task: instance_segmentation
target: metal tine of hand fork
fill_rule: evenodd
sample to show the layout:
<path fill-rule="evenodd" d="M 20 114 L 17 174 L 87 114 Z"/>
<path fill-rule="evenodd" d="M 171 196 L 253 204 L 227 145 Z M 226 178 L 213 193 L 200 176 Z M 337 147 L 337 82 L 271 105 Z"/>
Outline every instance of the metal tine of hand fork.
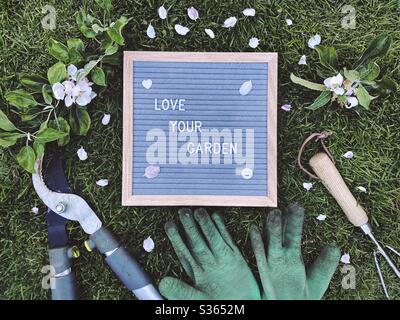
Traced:
<path fill-rule="evenodd" d="M 400 278 L 400 273 L 398 269 L 390 258 L 380 245 L 379 244 L 378 249 L 379 250 L 374 250 L 373 254 L 374 256 L 374 260 L 380 282 L 386 297 L 390 300 L 390 296 L 388 292 L 380 266 L 380 263 L 378 257 L 381 254 L 395 273 L 398 278 Z M 393 248 L 389 246 L 385 246 L 386 248 L 395 254 L 400 257 L 400 252 L 397 251 Z"/>

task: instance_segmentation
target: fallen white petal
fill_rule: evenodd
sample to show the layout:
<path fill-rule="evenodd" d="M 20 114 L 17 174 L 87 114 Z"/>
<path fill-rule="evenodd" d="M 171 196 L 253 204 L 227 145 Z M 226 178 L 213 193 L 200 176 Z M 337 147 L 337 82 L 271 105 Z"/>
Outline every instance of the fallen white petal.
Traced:
<path fill-rule="evenodd" d="M 315 46 L 319 45 L 321 42 L 321 36 L 318 34 L 316 34 L 316 35 L 310 38 L 308 42 L 308 46 L 312 49 L 315 49 Z"/>
<path fill-rule="evenodd" d="M 347 253 L 346 253 L 342 255 L 340 259 L 341 262 L 345 264 L 350 264 L 350 255 Z"/>
<path fill-rule="evenodd" d="M 150 89 L 152 87 L 152 83 L 153 83 L 151 79 L 147 79 L 142 81 L 142 86 L 146 89 Z"/>
<path fill-rule="evenodd" d="M 249 46 L 254 49 L 255 48 L 257 48 L 259 44 L 259 39 L 255 37 L 254 37 L 250 39 L 249 42 Z"/>
<path fill-rule="evenodd" d="M 151 23 L 150 23 L 148 27 L 146 32 L 148 37 L 151 39 L 157 38 L 156 37 L 156 33 L 154 28 Z"/>
<path fill-rule="evenodd" d="M 305 59 L 307 59 L 306 55 L 302 55 L 298 63 L 300 65 L 307 65 L 307 60 Z"/>
<path fill-rule="evenodd" d="M 253 170 L 250 168 L 244 168 L 241 173 L 242 177 L 247 180 L 252 178 L 253 174 Z"/>
<path fill-rule="evenodd" d="M 160 172 L 160 167 L 156 165 L 149 165 L 145 170 L 144 176 L 149 179 L 152 179 L 158 176 Z"/>
<path fill-rule="evenodd" d="M 109 124 L 111 116 L 110 114 L 104 114 L 101 123 L 102 121 L 102 124 L 106 126 L 107 125 Z"/>
<path fill-rule="evenodd" d="M 287 112 L 290 112 L 292 108 L 293 107 L 289 104 L 285 104 L 281 106 L 281 109 Z"/>
<path fill-rule="evenodd" d="M 199 13 L 198 12 L 194 7 L 191 7 L 187 9 L 188 17 L 192 20 L 196 21 L 199 17 Z"/>
<path fill-rule="evenodd" d="M 307 182 L 303 183 L 304 190 L 305 188 L 308 192 L 313 186 L 313 183 Z"/>
<path fill-rule="evenodd" d="M 108 179 L 101 179 L 97 181 L 96 180 L 96 184 L 99 186 L 103 187 L 108 185 L 109 183 Z"/>
<path fill-rule="evenodd" d="M 214 34 L 213 30 L 209 29 L 204 29 L 205 32 L 210 38 L 214 39 L 215 38 L 215 34 Z"/>
<path fill-rule="evenodd" d="M 293 21 L 290 19 L 286 19 L 286 22 L 288 26 L 292 26 L 293 25 Z"/>
<path fill-rule="evenodd" d="M 153 250 L 155 246 L 154 242 L 151 237 L 146 238 L 143 242 L 143 247 L 146 252 L 150 252 L 153 251 Z"/>
<path fill-rule="evenodd" d="M 231 17 L 227 18 L 224 22 L 224 23 L 223 27 L 227 28 L 231 28 L 234 27 L 237 22 L 237 18 L 235 17 Z"/>
<path fill-rule="evenodd" d="M 316 217 L 316 219 L 320 221 L 324 221 L 326 219 L 326 215 L 321 214 Z"/>
<path fill-rule="evenodd" d="M 77 150 L 77 154 L 79 158 L 81 161 L 85 161 L 88 157 L 88 155 L 84 148 L 82 146 L 81 148 Z"/>
<path fill-rule="evenodd" d="M 164 6 L 161 6 L 158 10 L 158 14 L 161 19 L 166 19 L 167 17 L 167 11 Z"/>
<path fill-rule="evenodd" d="M 187 34 L 190 30 L 190 29 L 179 24 L 175 24 L 175 30 L 179 35 L 183 35 L 183 36 Z"/>
<path fill-rule="evenodd" d="M 348 151 L 342 156 L 348 159 L 352 159 L 354 155 L 352 151 Z"/>
<path fill-rule="evenodd" d="M 244 9 L 242 13 L 244 14 L 242 15 L 249 16 L 255 16 L 256 12 L 255 9 L 251 8 L 248 8 Z"/>
<path fill-rule="evenodd" d="M 250 79 L 249 81 L 245 81 L 241 86 L 239 90 L 239 91 L 242 96 L 246 95 L 250 93 L 252 89 L 252 82 Z"/>
<path fill-rule="evenodd" d="M 367 189 L 366 188 L 362 186 L 358 186 L 357 189 L 362 192 L 366 193 L 367 191 Z"/>
<path fill-rule="evenodd" d="M 39 213 L 39 209 L 37 207 L 33 207 L 31 210 L 32 213 L 36 215 L 37 214 Z"/>

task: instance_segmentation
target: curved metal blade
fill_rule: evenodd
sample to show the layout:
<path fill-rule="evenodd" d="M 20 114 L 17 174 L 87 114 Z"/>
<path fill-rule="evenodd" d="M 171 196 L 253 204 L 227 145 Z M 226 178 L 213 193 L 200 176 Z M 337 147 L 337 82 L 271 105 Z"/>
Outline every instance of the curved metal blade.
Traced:
<path fill-rule="evenodd" d="M 95 213 L 89 206 L 84 199 L 74 194 L 62 193 L 55 192 L 49 189 L 45 183 L 42 174 L 42 165 L 43 157 L 36 162 L 35 167 L 36 173 L 32 174 L 32 179 L 33 185 L 38 195 L 45 204 L 53 211 L 60 216 L 68 220 L 78 221 L 85 232 L 89 234 L 92 234 L 101 228 L 102 224 L 101 222 Z"/>

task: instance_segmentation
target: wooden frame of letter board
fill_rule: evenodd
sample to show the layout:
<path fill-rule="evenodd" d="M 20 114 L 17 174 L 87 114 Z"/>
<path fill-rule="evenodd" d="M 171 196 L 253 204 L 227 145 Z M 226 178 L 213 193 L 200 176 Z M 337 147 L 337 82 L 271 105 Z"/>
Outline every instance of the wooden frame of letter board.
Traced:
<path fill-rule="evenodd" d="M 123 84 L 123 155 L 122 178 L 122 205 L 129 206 L 222 206 L 273 207 L 277 206 L 277 80 L 278 76 L 277 65 L 278 58 L 277 53 L 204 53 L 139 51 L 124 51 Z M 133 157 L 133 90 L 133 63 L 136 61 L 199 62 L 260 63 L 268 63 L 268 111 L 267 115 L 268 123 L 268 147 L 267 151 L 268 167 L 268 180 L 267 184 L 268 196 L 225 196 L 203 195 L 132 195 L 132 183 L 133 175 L 132 171 Z"/>

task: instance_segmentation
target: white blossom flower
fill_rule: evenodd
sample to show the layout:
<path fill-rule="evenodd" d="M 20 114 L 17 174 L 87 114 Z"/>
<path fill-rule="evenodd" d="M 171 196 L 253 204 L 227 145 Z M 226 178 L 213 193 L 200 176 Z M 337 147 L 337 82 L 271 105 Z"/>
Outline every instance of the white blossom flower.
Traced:
<path fill-rule="evenodd" d="M 293 25 L 293 21 L 290 19 L 286 19 L 286 22 L 288 26 L 292 26 Z"/>
<path fill-rule="evenodd" d="M 348 159 L 352 159 L 354 155 L 352 151 L 348 151 L 342 156 Z"/>
<path fill-rule="evenodd" d="M 190 30 L 190 29 L 186 27 L 179 24 L 175 24 L 174 29 L 175 27 L 175 31 L 180 35 L 184 35 L 183 36 L 187 34 Z"/>
<path fill-rule="evenodd" d="M 287 112 L 290 112 L 292 108 L 293 107 L 289 104 L 285 104 L 281 106 L 281 109 Z"/>
<path fill-rule="evenodd" d="M 340 73 L 336 76 L 330 77 L 324 80 L 324 85 L 331 91 L 338 95 L 343 95 L 345 92 L 343 87 L 342 87 L 344 80 L 343 76 Z"/>
<path fill-rule="evenodd" d="M 88 155 L 84 148 L 82 146 L 79 150 L 78 148 L 77 154 L 80 160 L 83 161 L 87 160 L 88 156 Z"/>
<path fill-rule="evenodd" d="M 160 6 L 162 7 L 159 7 L 158 12 L 159 17 L 164 20 L 165 19 L 167 18 L 167 11 L 164 6 Z"/>
<path fill-rule="evenodd" d="M 96 180 L 96 184 L 101 187 L 107 186 L 109 183 L 108 179 L 101 179 L 97 181 Z"/>
<path fill-rule="evenodd" d="M 212 39 L 216 38 L 215 37 L 215 35 L 213 31 L 214 30 L 209 29 L 204 29 L 205 33 Z"/>
<path fill-rule="evenodd" d="M 366 188 L 362 186 L 358 186 L 357 189 L 361 192 L 366 193 L 367 191 L 367 189 Z"/>
<path fill-rule="evenodd" d="M 63 100 L 65 97 L 65 90 L 64 86 L 60 83 L 59 82 L 54 84 L 53 84 L 52 88 L 55 99 L 59 100 Z"/>
<path fill-rule="evenodd" d="M 187 9 L 188 17 L 192 20 L 196 21 L 199 17 L 199 15 L 198 10 L 193 7 L 191 7 Z"/>
<path fill-rule="evenodd" d="M 32 213 L 36 215 L 37 213 L 38 215 L 39 211 L 38 207 L 33 207 L 31 210 Z"/>
<path fill-rule="evenodd" d="M 316 218 L 317 220 L 322 221 L 326 220 L 326 217 L 328 216 L 321 214 L 319 214 Z"/>
<path fill-rule="evenodd" d="M 308 191 L 313 187 L 313 183 L 308 182 L 304 182 L 303 184 L 303 188 L 307 190 Z"/>
<path fill-rule="evenodd" d="M 151 23 L 148 26 L 147 31 L 146 29 L 147 36 L 151 39 L 157 38 L 156 37 L 156 33 L 154 28 Z"/>
<path fill-rule="evenodd" d="M 350 255 L 347 253 L 346 253 L 342 255 L 340 259 L 341 262 L 345 264 L 350 264 Z"/>
<path fill-rule="evenodd" d="M 355 107 L 358 106 L 358 99 L 355 97 L 347 97 L 346 99 L 346 103 L 345 105 L 347 109 L 350 109 Z"/>
<path fill-rule="evenodd" d="M 255 9 L 251 8 L 247 8 L 242 11 L 243 15 L 248 16 L 255 16 L 256 12 Z"/>
<path fill-rule="evenodd" d="M 314 48 L 321 43 L 321 36 L 318 34 L 316 34 L 316 35 L 310 38 L 308 42 L 308 46 L 312 49 L 316 49 Z"/>
<path fill-rule="evenodd" d="M 231 28 L 235 26 L 237 22 L 237 18 L 235 17 L 231 17 L 227 18 L 224 22 L 223 27 L 227 28 Z"/>
<path fill-rule="evenodd" d="M 298 65 L 307 65 L 307 59 L 306 55 L 302 55 L 298 63 Z"/>
<path fill-rule="evenodd" d="M 92 84 L 87 77 L 85 77 L 76 82 L 77 78 L 77 74 L 83 69 L 78 69 L 73 65 L 69 65 L 67 69 L 68 71 L 68 80 L 66 80 L 62 83 L 57 83 L 53 84 L 52 88 L 54 97 L 58 100 L 64 100 L 66 107 L 70 107 L 71 105 L 75 103 L 81 106 L 85 106 L 89 104 L 97 95 L 92 89 L 93 82 Z"/>
<path fill-rule="evenodd" d="M 109 124 L 111 116 L 110 114 L 104 114 L 101 122 L 103 122 L 101 123 L 105 126 Z"/>
<path fill-rule="evenodd" d="M 252 37 L 249 41 L 249 46 L 254 49 L 258 47 L 259 43 L 259 39 L 256 37 Z"/>
<path fill-rule="evenodd" d="M 155 246 L 153 239 L 150 237 L 146 238 L 143 242 L 143 247 L 146 252 L 150 252 L 153 251 L 153 250 Z"/>

